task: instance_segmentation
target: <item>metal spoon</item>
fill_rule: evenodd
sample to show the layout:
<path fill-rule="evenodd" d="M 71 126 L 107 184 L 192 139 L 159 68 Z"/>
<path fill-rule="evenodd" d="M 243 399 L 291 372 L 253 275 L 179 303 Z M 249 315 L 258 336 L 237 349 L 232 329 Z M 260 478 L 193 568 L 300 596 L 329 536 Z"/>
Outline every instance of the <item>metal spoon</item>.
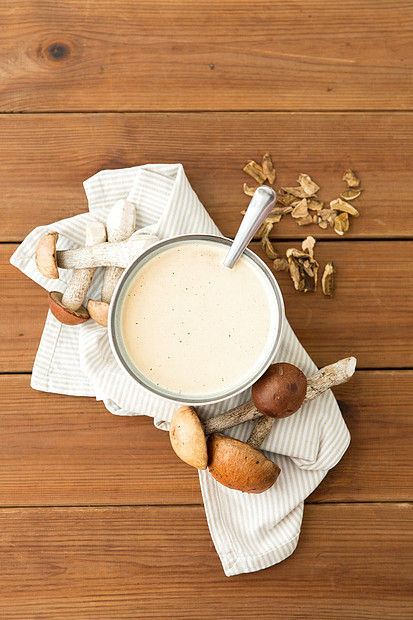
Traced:
<path fill-rule="evenodd" d="M 276 193 L 272 188 L 265 186 L 260 186 L 255 192 L 251 200 L 235 238 L 227 254 L 223 263 L 227 268 L 232 268 L 237 261 L 264 220 L 275 206 L 277 199 Z"/>

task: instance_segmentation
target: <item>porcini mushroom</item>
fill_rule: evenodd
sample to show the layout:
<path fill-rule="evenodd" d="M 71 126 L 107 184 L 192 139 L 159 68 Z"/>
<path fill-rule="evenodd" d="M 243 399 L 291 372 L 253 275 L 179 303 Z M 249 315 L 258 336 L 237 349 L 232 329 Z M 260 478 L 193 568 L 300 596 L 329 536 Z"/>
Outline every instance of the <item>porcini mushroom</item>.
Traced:
<path fill-rule="evenodd" d="M 212 434 L 207 441 L 208 453 L 208 470 L 215 479 L 226 487 L 244 492 L 257 494 L 268 490 L 276 481 L 281 471 L 277 464 L 267 458 L 258 450 L 248 444 L 233 438 L 217 434 Z"/>
<path fill-rule="evenodd" d="M 44 277 L 52 279 L 58 279 L 59 276 L 56 259 L 56 245 L 58 237 L 58 232 L 49 232 L 42 237 L 39 242 L 36 249 L 35 260 L 37 268 Z"/>
<path fill-rule="evenodd" d="M 210 419 L 203 424 L 199 419 L 195 419 L 195 410 L 191 407 L 180 407 L 172 418 L 170 428 L 175 430 L 178 424 L 181 435 L 185 433 L 185 437 L 190 437 L 196 433 L 197 440 L 193 442 L 186 440 L 185 462 L 195 467 L 196 458 L 191 454 L 192 447 L 196 445 L 196 452 L 203 451 L 206 444 L 206 436 L 220 432 L 249 420 L 259 419 L 260 423 L 265 420 L 270 422 L 272 427 L 273 419 L 262 415 L 254 405 L 252 400 L 240 406 L 225 413 Z M 318 371 L 306 380 L 307 386 L 304 399 L 301 404 L 312 400 L 328 389 L 345 382 L 354 374 L 356 360 L 353 356 L 339 361 L 334 364 L 327 366 Z M 252 447 L 259 446 L 266 434 L 258 437 L 255 428 L 248 443 Z M 212 454 L 215 440 L 210 442 L 208 451 Z M 180 452 L 173 446 L 174 450 L 181 459 Z M 280 373 L 273 381 L 278 381 Z M 203 436 L 199 433 L 200 428 L 203 432 Z M 218 440 L 222 445 L 223 439 Z M 217 470 L 216 463 L 213 469 Z M 297 393 L 292 389 L 293 395 Z M 262 433 L 267 429 L 263 428 Z M 170 429 L 171 444 L 172 438 Z M 190 414 L 187 409 L 191 410 Z"/>
<path fill-rule="evenodd" d="M 171 421 L 169 432 L 170 440 L 173 449 L 179 458 L 195 468 L 203 470 L 207 468 L 208 457 L 205 436 L 203 426 L 192 406 L 181 406 L 175 413 Z"/>
<path fill-rule="evenodd" d="M 64 293 L 56 291 L 49 292 L 49 307 L 53 315 L 62 323 L 68 325 L 77 325 L 89 319 L 89 313 L 82 305 L 85 298 L 95 272 L 95 268 L 84 268 L 75 270 L 69 283 Z M 106 238 L 106 232 L 104 224 L 99 222 L 90 222 L 86 228 L 86 245 L 91 245 L 104 242 Z"/>
<path fill-rule="evenodd" d="M 57 250 L 47 252 L 47 260 L 41 260 L 46 249 L 45 246 L 50 244 L 50 240 L 45 239 L 46 234 L 39 242 L 36 252 L 39 256 L 37 263 L 40 272 L 47 277 L 55 278 L 58 277 L 57 268 L 72 269 L 89 268 L 93 268 L 101 266 L 113 266 L 125 268 L 142 252 L 142 249 L 149 241 L 154 242 L 158 239 L 152 235 L 131 236 L 128 240 L 117 243 L 104 242 L 97 245 L 65 250 Z M 57 240 L 57 233 L 52 233 L 56 236 L 55 240 Z M 52 275 L 45 275 L 49 273 Z"/>
<path fill-rule="evenodd" d="M 106 222 L 107 238 L 108 242 L 120 242 L 129 238 L 135 230 L 135 223 L 136 213 L 135 206 L 130 202 L 122 198 L 116 202 L 110 210 Z M 108 315 L 110 302 L 117 283 L 124 270 L 122 267 L 107 267 L 104 274 L 100 301 L 94 300 L 89 300 L 87 308 L 92 319 L 101 325 L 106 327 L 108 322 Z"/>
<path fill-rule="evenodd" d="M 107 328 L 108 323 L 109 303 L 102 301 L 89 299 L 87 305 L 87 310 L 91 318 L 97 323 Z"/>
<path fill-rule="evenodd" d="M 356 364 L 356 360 L 353 356 L 342 360 L 334 364 L 324 367 L 312 375 L 307 381 L 306 394 L 303 402 L 307 402 L 314 399 L 330 388 L 345 382 L 354 374 Z M 276 417 L 286 417 L 284 416 L 275 416 L 268 413 L 258 419 L 253 431 L 248 442 L 258 448 L 270 431 L 275 421 Z M 257 407 L 260 406 L 260 411 L 264 414 L 265 402 L 261 400 L 259 394 L 254 396 L 254 387 L 253 390 L 253 400 Z M 266 372 L 259 381 L 264 380 Z"/>
<path fill-rule="evenodd" d="M 345 382 L 354 374 L 356 363 L 356 358 L 352 357 L 348 357 L 340 360 L 335 363 L 322 368 L 307 379 L 307 390 L 304 402 L 312 400 L 328 389 Z M 251 400 L 229 411 L 209 419 L 205 424 L 205 432 L 207 435 L 215 433 L 248 421 L 255 420 L 263 416 Z"/>

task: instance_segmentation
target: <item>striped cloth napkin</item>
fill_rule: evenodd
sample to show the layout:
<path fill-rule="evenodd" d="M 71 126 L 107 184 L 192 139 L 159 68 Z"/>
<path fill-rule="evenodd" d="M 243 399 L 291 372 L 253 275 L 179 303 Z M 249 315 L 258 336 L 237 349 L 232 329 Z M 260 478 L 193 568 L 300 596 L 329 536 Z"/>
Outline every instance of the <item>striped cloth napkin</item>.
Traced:
<path fill-rule="evenodd" d="M 281 561 L 292 554 L 298 542 L 305 499 L 339 460 L 348 446 L 350 437 L 333 394 L 329 391 L 315 400 L 305 404 L 294 416 L 277 421 L 262 445 L 265 455 L 277 462 L 282 472 L 274 486 L 263 494 L 251 495 L 228 489 L 217 483 L 207 471 L 200 471 L 199 476 L 208 523 L 213 541 L 227 576 L 263 569 Z M 47 290 L 64 291 L 72 272 L 60 270 L 60 280 L 49 280 L 40 275 L 35 265 L 34 258 L 37 242 L 45 232 L 53 230 L 59 232 L 59 250 L 84 245 L 86 224 L 93 219 L 105 222 L 110 207 L 120 198 L 126 198 L 136 205 L 136 235 L 142 236 L 142 252 L 152 241 L 148 235 L 161 239 L 184 233 L 220 234 L 191 187 L 180 164 L 150 164 L 126 169 L 101 171 L 84 183 L 90 211 L 32 231 L 11 257 L 11 263 Z M 93 397 L 102 401 L 110 412 L 117 415 L 147 415 L 152 417 L 157 428 L 167 430 L 177 405 L 146 392 L 118 367 L 111 353 L 106 329 L 91 321 L 72 327 L 60 324 L 49 312 L 33 368 L 31 385 L 35 390 Z M 317 370 L 286 321 L 282 343 L 276 359 L 296 364 L 308 376 Z M 241 394 L 218 404 L 197 408 L 202 421 L 234 407 L 250 399 L 250 389 Z M 254 424 L 249 422 L 226 432 L 231 436 L 246 441 Z M 91 298 L 99 299 L 103 269 L 98 269 L 89 292 Z"/>

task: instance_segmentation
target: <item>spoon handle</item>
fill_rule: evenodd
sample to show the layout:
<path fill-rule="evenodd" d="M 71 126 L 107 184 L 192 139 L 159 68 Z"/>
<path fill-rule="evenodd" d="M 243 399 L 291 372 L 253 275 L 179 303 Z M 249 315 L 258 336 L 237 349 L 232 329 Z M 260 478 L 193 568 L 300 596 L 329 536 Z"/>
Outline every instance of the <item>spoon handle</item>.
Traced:
<path fill-rule="evenodd" d="M 256 232 L 275 205 L 277 200 L 276 192 L 272 188 L 265 186 L 260 186 L 255 192 L 251 200 L 236 236 L 223 263 L 227 268 L 232 268 L 243 252 Z"/>

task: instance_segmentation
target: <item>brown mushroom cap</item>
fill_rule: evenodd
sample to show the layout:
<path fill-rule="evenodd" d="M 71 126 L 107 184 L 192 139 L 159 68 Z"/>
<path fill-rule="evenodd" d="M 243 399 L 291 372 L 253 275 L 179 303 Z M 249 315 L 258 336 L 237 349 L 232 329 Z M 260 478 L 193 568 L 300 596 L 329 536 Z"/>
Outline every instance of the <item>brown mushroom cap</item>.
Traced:
<path fill-rule="evenodd" d="M 216 434 L 212 434 L 207 441 L 208 453 L 208 467 L 211 474 L 215 479 L 226 487 L 244 492 L 257 494 L 268 490 L 276 481 L 281 471 L 277 464 L 269 460 L 258 450 L 245 443 L 233 438 Z"/>
<path fill-rule="evenodd" d="M 91 318 L 97 323 L 105 327 L 108 325 L 108 321 L 109 303 L 101 301 L 89 300 L 87 305 L 87 309 Z"/>
<path fill-rule="evenodd" d="M 275 418 L 282 418 L 290 416 L 300 408 L 306 395 L 307 385 L 307 380 L 303 372 L 295 366 L 291 364 L 282 362 L 271 365 L 264 374 L 252 387 L 252 399 L 256 408 L 265 415 Z"/>
<path fill-rule="evenodd" d="M 87 321 L 90 317 L 88 312 L 82 305 L 76 310 L 70 310 L 62 304 L 62 292 L 54 291 L 48 293 L 49 306 L 50 310 L 57 320 L 66 325 L 77 325 Z"/>
<path fill-rule="evenodd" d="M 203 427 L 194 409 L 189 406 L 181 406 L 174 414 L 171 420 L 169 434 L 172 447 L 179 458 L 188 464 L 198 469 L 206 470 L 207 466 L 208 456 L 207 451 L 206 440 Z"/>
<path fill-rule="evenodd" d="M 42 237 L 39 242 L 36 249 L 35 259 L 36 265 L 41 274 L 46 277 L 52 279 L 58 279 L 59 275 L 57 266 L 56 253 L 56 245 L 58 237 L 58 232 L 49 232 Z"/>

